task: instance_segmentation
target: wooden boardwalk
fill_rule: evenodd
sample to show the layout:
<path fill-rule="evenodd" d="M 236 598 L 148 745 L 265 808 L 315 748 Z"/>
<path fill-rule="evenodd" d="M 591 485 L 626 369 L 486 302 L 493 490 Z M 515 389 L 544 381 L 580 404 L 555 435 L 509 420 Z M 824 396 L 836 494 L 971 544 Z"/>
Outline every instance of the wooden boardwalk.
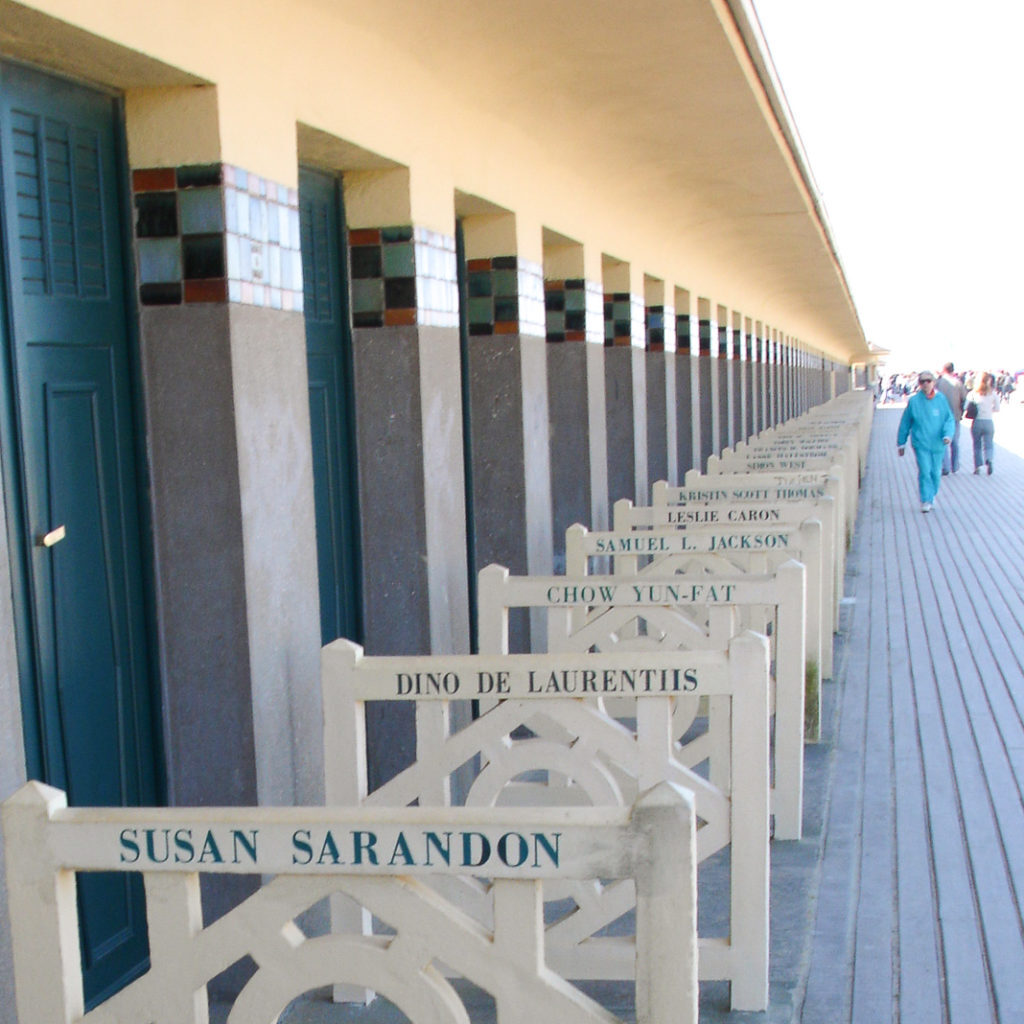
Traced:
<path fill-rule="evenodd" d="M 972 475 L 969 433 L 961 432 L 961 472 L 944 478 L 934 512 L 920 513 L 913 453 L 899 460 L 894 445 L 900 410 L 878 410 L 846 587 L 847 605 L 837 676 L 819 885 L 799 1017 L 803 1024 L 1024 1022 L 1024 460 L 999 449 L 992 477 Z"/>
<path fill-rule="evenodd" d="M 944 478 L 935 511 L 920 513 L 913 453 L 897 458 L 895 441 L 900 409 L 877 410 L 835 647 L 835 679 L 822 689 L 825 709 L 823 742 L 806 749 L 805 839 L 772 844 L 771 1002 L 767 1013 L 730 1013 L 725 983 L 702 984 L 701 1024 L 1019 1024 L 1024 1018 L 1024 459 L 997 447 L 994 476 L 973 476 L 969 432 L 961 432 L 961 473 Z M 385 1004 L 348 1012 L 319 1003 L 297 1007 L 287 1019 L 294 1024 L 405 1021 Z M 586 986 L 625 1021 L 635 1021 L 630 985 Z M 1024 407 L 996 423 L 996 442 L 1015 431 L 1024 454 Z M 472 1024 L 492 1024 L 495 1015 L 487 1001 L 469 1001 Z M 713 890 L 723 885 L 727 864 L 704 873 Z"/>

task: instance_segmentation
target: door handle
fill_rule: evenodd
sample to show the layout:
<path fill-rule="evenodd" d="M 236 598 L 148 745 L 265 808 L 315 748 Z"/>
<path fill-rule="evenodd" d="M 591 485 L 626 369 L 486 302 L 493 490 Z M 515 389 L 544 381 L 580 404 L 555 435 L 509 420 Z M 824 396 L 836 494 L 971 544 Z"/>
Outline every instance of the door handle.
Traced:
<path fill-rule="evenodd" d="M 66 525 L 61 525 L 45 534 L 38 536 L 37 541 L 37 546 L 48 548 L 52 547 L 61 541 L 66 538 Z"/>

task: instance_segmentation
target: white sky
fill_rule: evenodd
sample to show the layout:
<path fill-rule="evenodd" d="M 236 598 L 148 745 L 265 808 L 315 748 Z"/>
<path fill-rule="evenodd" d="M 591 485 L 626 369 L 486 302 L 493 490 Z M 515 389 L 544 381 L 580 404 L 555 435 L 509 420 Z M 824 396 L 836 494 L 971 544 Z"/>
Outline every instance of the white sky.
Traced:
<path fill-rule="evenodd" d="M 1024 3 L 1019 0 L 753 0 L 761 25 L 828 216 L 844 269 L 868 340 L 891 350 L 890 370 L 957 361 L 957 368 L 1024 369 L 1024 326 L 1020 310 L 1024 279 L 1024 58 L 1019 51 L 1024 34 Z"/>

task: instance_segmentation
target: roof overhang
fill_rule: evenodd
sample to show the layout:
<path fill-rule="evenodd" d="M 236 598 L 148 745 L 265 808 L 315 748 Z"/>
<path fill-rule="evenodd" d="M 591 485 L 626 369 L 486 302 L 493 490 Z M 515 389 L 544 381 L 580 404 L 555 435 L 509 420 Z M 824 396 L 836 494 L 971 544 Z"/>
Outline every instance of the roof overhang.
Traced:
<path fill-rule="evenodd" d="M 848 363 L 867 355 L 865 338 L 816 188 L 749 0 L 557 0 L 381 0 L 330 2 L 360 28 L 387 36 L 390 46 L 429 66 L 429 73 L 503 117 L 588 174 L 605 198 L 646 231 L 656 227 L 700 260 L 694 278 L 721 284 L 722 298 L 744 314 L 772 323 Z"/>

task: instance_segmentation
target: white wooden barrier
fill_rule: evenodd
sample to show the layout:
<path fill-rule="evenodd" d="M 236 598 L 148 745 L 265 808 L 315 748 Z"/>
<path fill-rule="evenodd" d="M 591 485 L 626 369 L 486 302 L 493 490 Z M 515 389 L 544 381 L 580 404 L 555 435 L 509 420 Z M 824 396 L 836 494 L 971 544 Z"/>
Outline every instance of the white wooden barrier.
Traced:
<path fill-rule="evenodd" d="M 820 736 L 820 679 L 832 676 L 832 635 L 824 636 L 823 621 L 832 623 L 830 590 L 823 587 L 822 527 L 819 520 L 813 518 L 795 526 L 782 525 L 765 531 L 755 528 L 690 526 L 646 530 L 592 532 L 577 523 L 566 531 L 566 574 L 574 577 L 590 573 L 592 562 L 611 561 L 612 575 L 716 575 L 743 572 L 761 574 L 773 571 L 792 559 L 801 562 L 806 568 L 805 673 L 804 738 L 815 742 Z M 741 623 L 753 629 L 763 629 L 765 624 L 748 621 Z M 775 833 L 780 839 L 791 830 L 785 827 Z"/>
<path fill-rule="evenodd" d="M 848 488 L 847 501 L 848 535 L 853 533 L 856 505 L 856 493 L 865 470 L 874 405 L 870 395 L 847 395 L 809 410 L 800 416 L 765 430 L 709 461 L 708 474 L 720 471 L 809 469 L 808 458 L 826 460 L 830 454 L 842 464 L 844 481 Z M 818 468 L 829 468 L 819 461 Z"/>
<path fill-rule="evenodd" d="M 819 502 L 831 499 L 831 505 L 808 516 L 803 522 L 819 521 L 824 532 L 831 514 L 834 530 L 820 539 L 820 602 L 816 602 L 812 579 L 818 559 L 812 553 L 802 558 L 803 548 L 794 549 L 794 557 L 808 565 L 808 614 L 820 616 L 820 645 L 815 643 L 813 624 L 809 621 L 808 651 L 811 658 L 820 647 L 817 663 L 823 678 L 831 678 L 833 636 L 838 605 L 837 580 L 841 580 L 842 561 L 837 561 L 835 553 L 843 537 L 841 518 L 834 512 L 843 505 L 842 488 L 839 479 L 828 474 L 809 473 L 775 474 L 720 474 L 705 476 L 689 470 L 681 487 L 674 487 L 663 481 L 656 482 L 651 489 L 654 507 L 673 506 L 702 506 L 708 502 L 732 501 L 742 508 L 753 499 L 768 505 L 806 501 Z M 747 531 L 774 531 L 799 528 L 799 522 L 787 511 L 783 521 L 764 526 L 755 521 L 751 525 L 729 522 L 705 526 L 683 523 L 674 525 L 675 529 L 691 532 L 696 529 Z M 627 506 L 620 517 L 624 523 L 630 518 Z"/>
<path fill-rule="evenodd" d="M 805 474 L 816 472 L 841 481 L 836 494 L 844 525 L 842 541 L 845 547 L 851 542 L 855 521 L 860 478 L 856 437 L 851 435 L 842 445 L 807 438 L 779 437 L 768 440 L 755 439 L 737 444 L 734 449 L 726 449 L 718 456 L 708 457 L 707 476 L 723 474 Z"/>
<path fill-rule="evenodd" d="M 550 652 L 677 650 L 722 649 L 733 635 L 751 626 L 750 614 L 763 614 L 760 632 L 773 631 L 772 662 L 774 729 L 772 809 L 775 819 L 775 834 L 781 839 L 800 839 L 802 827 L 806 613 L 806 571 L 803 565 L 791 560 L 772 574 L 736 573 L 687 577 L 670 574 L 634 576 L 511 576 L 503 566 L 488 566 L 478 576 L 478 634 L 481 651 L 507 653 L 508 609 L 517 607 L 548 608 L 548 647 Z M 684 724 L 676 723 L 676 736 L 682 735 Z"/>
<path fill-rule="evenodd" d="M 748 441 L 750 451 L 769 446 L 777 442 L 783 447 L 802 450 L 804 455 L 823 454 L 829 452 L 842 452 L 840 460 L 854 475 L 851 482 L 857 485 L 862 469 L 861 437 L 859 424 L 834 418 L 806 416 L 761 433 Z M 845 462 L 846 455 L 852 455 L 852 461 L 848 466 Z"/>
<path fill-rule="evenodd" d="M 852 432 L 858 437 L 861 477 L 865 469 L 875 400 L 870 389 L 847 393 L 819 406 L 810 409 L 802 416 L 780 426 L 813 431 L 830 430 L 837 432 Z"/>
<path fill-rule="evenodd" d="M 743 466 L 732 468 L 723 452 L 723 457 L 709 456 L 707 474 L 691 469 L 685 474 L 683 487 L 674 489 L 664 482 L 656 482 L 652 489 L 652 504 L 659 504 L 658 489 L 663 487 L 670 494 L 675 492 L 677 500 L 668 503 L 681 503 L 684 499 L 682 492 L 700 493 L 729 492 L 730 500 L 751 500 L 746 496 L 758 492 L 761 500 L 771 502 L 819 499 L 826 496 L 833 498 L 840 514 L 836 518 L 836 543 L 838 548 L 849 543 L 855 525 L 858 491 L 855 477 L 852 487 L 847 484 L 843 470 L 838 465 L 818 470 L 782 470 L 771 472 L 754 471 Z"/>
<path fill-rule="evenodd" d="M 841 540 L 843 533 L 842 514 L 833 497 L 827 494 L 819 497 L 771 500 L 756 496 L 764 489 L 737 487 L 712 488 L 710 494 L 719 489 L 745 495 L 741 498 L 730 497 L 710 499 L 707 486 L 677 488 L 658 481 L 653 490 L 653 506 L 635 506 L 625 498 L 614 505 L 613 527 L 616 531 L 665 527 L 680 527 L 718 525 L 746 525 L 764 528 L 786 525 L 793 526 L 809 519 L 819 519 L 822 524 L 823 561 L 832 568 L 823 581 L 830 594 L 830 614 L 823 628 L 823 636 L 832 636 L 838 618 L 845 568 L 845 551 Z"/>
<path fill-rule="evenodd" d="M 721 650 L 485 656 L 365 657 L 359 647 L 341 639 L 322 651 L 327 798 L 330 803 L 378 808 L 417 802 L 421 808 L 447 804 L 452 775 L 469 762 L 478 769 L 465 801 L 472 806 L 627 805 L 648 787 L 664 780 L 692 791 L 700 824 L 695 845 L 699 862 L 730 846 L 729 937 L 699 940 L 700 978 L 731 980 L 734 1009 L 763 1009 L 767 1002 L 768 936 L 768 656 L 766 639 L 748 633 L 722 645 Z M 579 979 L 625 979 L 633 976 L 638 952 L 631 936 L 596 935 L 631 911 L 635 893 L 630 882 L 602 883 L 596 874 L 586 884 L 545 889 L 545 895 L 573 900 L 571 912 L 563 912 L 546 928 L 547 963 L 564 977 Z M 369 700 L 416 701 L 416 762 L 370 794 L 366 789 L 364 706 Z M 442 889 L 466 913 L 486 926 L 490 912 L 486 890 L 463 879 Z M 452 701 L 485 698 L 490 708 L 468 725 L 452 733 L 447 715 Z M 636 697 L 636 729 L 627 728 L 599 708 L 602 699 L 625 694 Z M 368 924 L 339 904 L 334 916 L 341 927 L 358 932 Z M 675 742 L 674 716 L 686 715 L 694 727 L 684 743 Z M 659 954 L 671 964 L 675 958 L 673 938 L 666 934 Z M 696 723 L 702 697 L 712 707 L 705 728 Z"/>
<path fill-rule="evenodd" d="M 636 1020 L 651 1024 L 697 1021 L 695 818 L 691 795 L 665 783 L 643 794 L 636 806 L 552 810 L 308 808 L 68 809 L 63 792 L 31 782 L 2 805 L 18 1018 L 26 1024 L 208 1024 L 206 982 L 246 955 L 257 968 L 230 1010 L 229 1024 L 274 1024 L 296 996 L 338 981 L 369 986 L 387 996 L 414 1024 L 470 1024 L 466 1007 L 435 965 L 441 961 L 494 996 L 500 1024 L 532 1024 L 554 1020 L 575 1024 L 613 1024 L 615 1017 L 544 965 L 543 880 L 634 877 L 636 897 Z M 146 973 L 88 1013 L 84 1013 L 75 878 L 78 871 L 143 872 L 151 963 Z M 340 890 L 394 929 L 386 936 L 337 935 L 306 937 L 295 920 L 305 909 Z M 207 927 L 202 922 L 198 877 L 205 872 L 276 876 L 247 900 Z M 493 925 L 485 930 L 425 884 L 433 878 L 486 875 L 493 880 Z"/>

